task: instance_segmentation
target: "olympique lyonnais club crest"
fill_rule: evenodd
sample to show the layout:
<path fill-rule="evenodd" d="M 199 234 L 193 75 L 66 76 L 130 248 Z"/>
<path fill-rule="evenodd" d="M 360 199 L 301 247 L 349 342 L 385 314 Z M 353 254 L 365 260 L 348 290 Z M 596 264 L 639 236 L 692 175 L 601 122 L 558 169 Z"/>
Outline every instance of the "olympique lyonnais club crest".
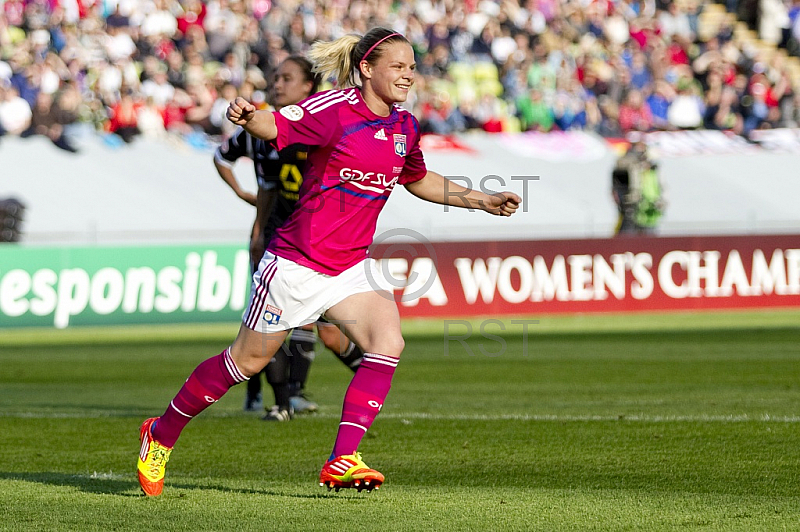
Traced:
<path fill-rule="evenodd" d="M 406 157 L 406 135 L 402 134 L 394 134 L 393 136 L 395 153 L 402 157 Z"/>
<path fill-rule="evenodd" d="M 277 325 L 281 319 L 282 310 L 271 305 L 266 305 L 266 309 L 264 315 L 264 319 L 268 324 L 273 325 Z"/>

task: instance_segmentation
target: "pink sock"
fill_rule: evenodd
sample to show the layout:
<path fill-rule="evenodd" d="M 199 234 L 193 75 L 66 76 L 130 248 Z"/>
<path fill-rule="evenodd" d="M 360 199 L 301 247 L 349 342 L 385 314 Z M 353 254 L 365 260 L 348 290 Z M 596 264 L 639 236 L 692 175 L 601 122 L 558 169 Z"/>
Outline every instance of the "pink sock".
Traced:
<path fill-rule="evenodd" d="M 195 369 L 158 421 L 153 429 L 153 437 L 160 443 L 168 447 L 173 447 L 183 429 L 190 420 L 222 397 L 232 386 L 248 379 L 239 370 L 231 357 L 228 348 L 220 354 L 204 361 Z"/>
<path fill-rule="evenodd" d="M 361 440 L 382 407 L 391 385 L 391 381 L 399 359 L 394 357 L 372 353 L 365 353 L 363 359 L 352 380 L 345 394 L 342 414 L 332 456 L 350 455 L 356 451 Z"/>

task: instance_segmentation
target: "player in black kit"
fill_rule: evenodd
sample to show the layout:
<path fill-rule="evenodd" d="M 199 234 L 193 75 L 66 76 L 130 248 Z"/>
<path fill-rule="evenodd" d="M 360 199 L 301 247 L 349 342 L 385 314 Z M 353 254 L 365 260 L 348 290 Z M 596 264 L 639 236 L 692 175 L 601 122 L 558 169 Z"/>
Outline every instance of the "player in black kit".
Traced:
<path fill-rule="evenodd" d="M 269 143 L 251 136 L 239 127 L 235 133 L 218 148 L 213 159 L 219 174 L 241 199 L 256 206 L 256 216 L 251 234 L 250 250 L 251 268 L 255 270 L 274 231 L 283 224 L 294 210 L 298 197 L 308 148 L 303 145 L 292 145 L 279 152 Z M 311 363 L 314 359 L 316 338 L 313 324 L 293 330 L 288 342 L 264 369 L 268 383 L 272 386 L 276 404 L 263 416 L 266 421 L 289 421 L 295 412 L 309 412 L 317 410 L 317 405 L 305 397 L 304 389 Z M 290 56 L 277 69 L 273 98 L 274 106 L 278 109 L 301 101 L 316 92 L 319 81 L 311 69 L 311 63 L 302 56 Z M 333 325 L 320 321 L 316 324 L 321 341 L 346 365 L 353 371 L 357 369 L 363 355 L 362 351 Z M 249 194 L 240 188 L 233 171 L 234 163 L 243 156 L 253 160 L 258 186 L 257 195 Z M 248 381 L 244 410 L 260 410 L 261 385 L 260 376 L 255 376 Z"/>

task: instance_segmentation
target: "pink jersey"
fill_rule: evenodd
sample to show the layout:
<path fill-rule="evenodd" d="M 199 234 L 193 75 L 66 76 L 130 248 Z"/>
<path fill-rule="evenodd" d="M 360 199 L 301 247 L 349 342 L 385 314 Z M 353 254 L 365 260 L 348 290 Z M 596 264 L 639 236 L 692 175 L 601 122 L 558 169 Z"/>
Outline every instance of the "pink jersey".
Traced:
<path fill-rule="evenodd" d="M 369 110 L 357 88 L 319 92 L 296 105 L 287 106 L 274 113 L 278 134 L 274 142 L 279 150 L 296 143 L 309 145 L 308 159 L 296 209 L 283 226 L 276 231 L 268 248 L 272 253 L 324 274 L 335 275 L 365 259 L 374 237 L 378 217 L 396 183 L 403 185 L 422 179 L 427 172 L 419 142 L 420 134 L 418 121 L 407 111 L 395 105 L 388 117 L 381 117 Z"/>

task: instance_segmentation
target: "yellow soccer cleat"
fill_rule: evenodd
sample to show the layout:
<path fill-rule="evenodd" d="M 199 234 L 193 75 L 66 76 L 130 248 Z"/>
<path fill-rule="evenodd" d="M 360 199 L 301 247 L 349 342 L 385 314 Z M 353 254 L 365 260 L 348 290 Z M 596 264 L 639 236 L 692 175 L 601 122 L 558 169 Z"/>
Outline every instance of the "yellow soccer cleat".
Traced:
<path fill-rule="evenodd" d="M 141 488 L 145 495 L 150 496 L 156 496 L 162 494 L 165 472 L 165 468 L 170 456 L 172 448 L 168 447 L 162 445 L 153 438 L 151 430 L 152 425 L 159 418 L 151 418 L 144 421 L 140 430 L 140 437 L 141 447 L 137 465 L 138 469 L 138 477 Z"/>
<path fill-rule="evenodd" d="M 320 474 L 320 486 L 326 486 L 329 491 L 334 488 L 337 492 L 341 489 L 354 488 L 360 491 L 364 489 L 371 491 L 380 487 L 384 481 L 384 475 L 377 471 L 368 467 L 362 460 L 359 452 L 351 455 L 343 455 L 326 462 Z"/>

